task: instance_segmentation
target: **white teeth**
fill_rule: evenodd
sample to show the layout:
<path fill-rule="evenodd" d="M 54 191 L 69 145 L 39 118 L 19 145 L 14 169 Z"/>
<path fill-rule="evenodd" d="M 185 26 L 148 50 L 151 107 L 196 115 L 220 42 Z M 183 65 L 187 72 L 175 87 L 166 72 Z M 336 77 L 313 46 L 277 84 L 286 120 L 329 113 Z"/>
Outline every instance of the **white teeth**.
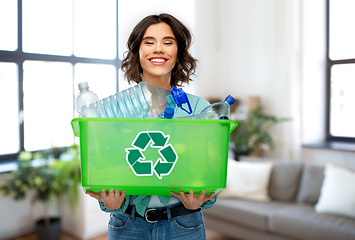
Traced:
<path fill-rule="evenodd" d="M 165 59 L 158 58 L 156 59 L 152 59 L 149 61 L 156 62 L 165 62 Z"/>

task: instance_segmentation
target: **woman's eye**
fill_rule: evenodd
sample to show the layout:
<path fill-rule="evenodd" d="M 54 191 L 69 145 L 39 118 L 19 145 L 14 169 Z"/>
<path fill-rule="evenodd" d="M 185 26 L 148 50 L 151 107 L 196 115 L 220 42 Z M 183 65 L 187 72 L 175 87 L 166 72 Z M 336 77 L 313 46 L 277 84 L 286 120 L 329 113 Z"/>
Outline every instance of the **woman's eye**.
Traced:
<path fill-rule="evenodd" d="M 167 45 L 171 45 L 173 43 L 171 42 L 166 42 L 163 44 Z"/>
<path fill-rule="evenodd" d="M 147 45 L 152 45 L 153 43 L 154 42 L 150 42 L 146 41 L 147 42 L 143 42 Z"/>

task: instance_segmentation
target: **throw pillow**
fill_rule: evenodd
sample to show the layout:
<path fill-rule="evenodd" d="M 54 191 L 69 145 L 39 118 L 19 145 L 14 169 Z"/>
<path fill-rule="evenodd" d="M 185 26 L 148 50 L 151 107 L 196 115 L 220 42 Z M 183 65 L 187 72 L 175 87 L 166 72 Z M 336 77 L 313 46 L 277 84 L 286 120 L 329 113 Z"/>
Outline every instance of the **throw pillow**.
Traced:
<path fill-rule="evenodd" d="M 310 165 L 305 164 L 303 168 L 303 171 L 300 183 L 299 191 L 298 192 L 296 201 L 299 203 L 306 203 L 311 204 L 313 205 L 317 203 L 320 195 L 320 192 L 322 185 L 324 177 L 324 167 L 322 166 Z"/>
<path fill-rule="evenodd" d="M 345 168 L 336 166 L 332 164 L 327 164 L 325 170 L 324 175 L 325 175 L 321 190 L 321 194 L 319 200 L 315 206 L 315 211 L 319 213 L 330 213 L 348 216 L 355 218 L 355 190 L 354 186 L 355 178 L 355 172 Z"/>
<path fill-rule="evenodd" d="M 227 198 L 234 197 L 251 200 L 265 201 L 269 201 L 268 190 L 267 192 L 271 172 L 273 165 L 271 162 L 239 162 L 231 159 L 228 161 L 227 180 L 227 187 L 223 191 L 218 194 L 219 198 Z"/>

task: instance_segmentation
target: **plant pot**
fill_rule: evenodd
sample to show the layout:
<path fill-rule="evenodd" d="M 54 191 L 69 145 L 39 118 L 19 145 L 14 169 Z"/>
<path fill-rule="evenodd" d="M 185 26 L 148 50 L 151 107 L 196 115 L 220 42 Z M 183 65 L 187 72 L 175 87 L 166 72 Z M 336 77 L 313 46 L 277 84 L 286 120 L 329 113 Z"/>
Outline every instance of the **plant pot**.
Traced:
<path fill-rule="evenodd" d="M 243 153 L 233 150 L 233 154 L 234 156 L 232 158 L 237 161 L 240 161 L 240 157 L 243 156 L 248 156 L 250 155 L 245 152 L 241 152 Z"/>
<path fill-rule="evenodd" d="M 58 218 L 49 218 L 50 222 L 47 226 L 44 219 L 41 219 L 36 222 L 36 232 L 38 240 L 59 240 L 60 232 L 60 219 Z"/>

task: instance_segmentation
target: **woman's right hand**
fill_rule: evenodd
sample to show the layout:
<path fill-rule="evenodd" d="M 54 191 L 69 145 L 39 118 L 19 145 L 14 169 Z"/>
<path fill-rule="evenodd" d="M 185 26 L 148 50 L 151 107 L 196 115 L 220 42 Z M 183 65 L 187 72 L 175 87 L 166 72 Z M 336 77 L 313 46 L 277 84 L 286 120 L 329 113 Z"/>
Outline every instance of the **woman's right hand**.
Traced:
<path fill-rule="evenodd" d="M 124 202 L 126 193 L 125 189 L 121 192 L 120 193 L 119 189 L 113 190 L 115 189 L 109 189 L 108 193 L 107 191 L 106 193 L 106 189 L 101 189 L 101 191 L 100 193 L 96 193 L 91 191 L 86 191 L 86 195 L 87 194 L 96 199 L 104 203 L 105 207 L 110 210 L 114 210 L 119 209 Z"/>

